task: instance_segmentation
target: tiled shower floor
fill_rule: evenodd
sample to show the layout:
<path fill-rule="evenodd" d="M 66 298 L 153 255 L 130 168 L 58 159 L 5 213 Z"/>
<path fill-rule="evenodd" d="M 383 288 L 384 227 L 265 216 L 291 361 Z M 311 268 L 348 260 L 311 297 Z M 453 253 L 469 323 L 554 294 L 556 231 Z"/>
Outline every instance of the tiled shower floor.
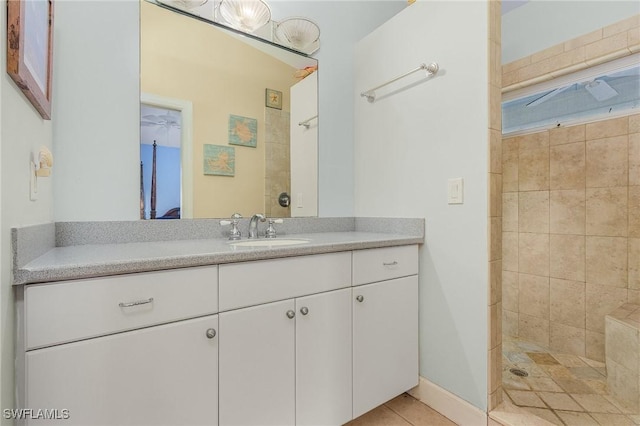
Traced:
<path fill-rule="evenodd" d="M 625 425 L 640 425 L 640 415 L 622 407 L 618 402 L 608 395 L 605 364 L 600 362 L 572 355 L 554 353 L 528 342 L 506 339 L 503 343 L 503 387 L 506 395 L 513 404 L 530 412 L 556 425 L 577 425 L 581 426 L 596 425 L 610 426 Z M 529 377 L 519 377 L 509 372 L 510 368 L 518 368 L 527 372 Z"/>

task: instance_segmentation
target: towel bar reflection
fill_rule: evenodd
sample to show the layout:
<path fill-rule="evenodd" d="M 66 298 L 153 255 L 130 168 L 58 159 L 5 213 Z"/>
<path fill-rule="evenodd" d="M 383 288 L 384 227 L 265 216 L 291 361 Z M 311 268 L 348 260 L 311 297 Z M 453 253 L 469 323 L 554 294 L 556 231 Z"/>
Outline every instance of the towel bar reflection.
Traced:
<path fill-rule="evenodd" d="M 434 62 L 428 65 L 423 63 L 419 67 L 375 87 L 361 93 L 360 96 L 367 98 L 368 102 L 372 103 L 375 101 L 376 97 L 375 91 L 381 88 L 397 81 L 414 73 L 422 70 L 426 71 L 427 76 L 432 76 L 436 74 L 439 70 L 439 65 Z"/>
<path fill-rule="evenodd" d="M 310 122 L 318 117 L 318 115 L 316 115 L 306 120 L 302 121 L 297 124 L 300 126 L 304 126 L 307 130 L 310 126 Z"/>

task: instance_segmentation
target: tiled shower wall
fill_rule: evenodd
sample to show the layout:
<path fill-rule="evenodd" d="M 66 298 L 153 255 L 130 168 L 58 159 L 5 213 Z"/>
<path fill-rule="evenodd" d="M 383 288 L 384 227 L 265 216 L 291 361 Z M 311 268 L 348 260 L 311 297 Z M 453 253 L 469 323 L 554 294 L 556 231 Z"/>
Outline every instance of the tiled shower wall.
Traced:
<path fill-rule="evenodd" d="M 503 175 L 503 258 L 503 330 L 505 334 L 526 339 L 556 351 L 604 361 L 604 316 L 626 302 L 640 303 L 640 114 L 503 139 L 502 149 Z"/>
<path fill-rule="evenodd" d="M 290 207 L 281 207 L 278 202 L 279 194 L 283 192 L 291 193 L 290 184 L 291 177 L 290 168 L 290 112 L 271 108 L 265 108 L 265 215 L 268 217 L 275 217 L 279 218 L 290 217 Z"/>

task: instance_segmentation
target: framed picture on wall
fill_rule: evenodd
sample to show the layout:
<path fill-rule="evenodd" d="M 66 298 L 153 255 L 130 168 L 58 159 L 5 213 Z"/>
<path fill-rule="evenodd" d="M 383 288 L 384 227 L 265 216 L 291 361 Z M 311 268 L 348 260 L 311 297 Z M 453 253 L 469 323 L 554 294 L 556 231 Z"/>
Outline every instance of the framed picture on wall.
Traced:
<path fill-rule="evenodd" d="M 53 0 L 7 0 L 7 72 L 44 119 L 51 120 L 51 88 L 53 32 Z"/>
<path fill-rule="evenodd" d="M 267 88 L 266 91 L 265 98 L 266 106 L 272 108 L 278 109 L 282 110 L 282 93 L 283 92 Z"/>

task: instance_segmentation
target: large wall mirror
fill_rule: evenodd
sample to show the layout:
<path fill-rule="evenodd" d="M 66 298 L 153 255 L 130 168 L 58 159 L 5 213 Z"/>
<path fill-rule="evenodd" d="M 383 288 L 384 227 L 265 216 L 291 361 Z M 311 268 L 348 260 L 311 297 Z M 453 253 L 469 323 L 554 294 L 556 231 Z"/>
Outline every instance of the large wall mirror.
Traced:
<path fill-rule="evenodd" d="M 203 218 L 228 217 L 236 211 L 246 217 L 259 212 L 272 217 L 317 216 L 317 178 L 318 104 L 317 63 L 315 59 L 222 28 L 144 0 L 141 4 L 140 58 L 141 88 L 141 218 Z"/>

